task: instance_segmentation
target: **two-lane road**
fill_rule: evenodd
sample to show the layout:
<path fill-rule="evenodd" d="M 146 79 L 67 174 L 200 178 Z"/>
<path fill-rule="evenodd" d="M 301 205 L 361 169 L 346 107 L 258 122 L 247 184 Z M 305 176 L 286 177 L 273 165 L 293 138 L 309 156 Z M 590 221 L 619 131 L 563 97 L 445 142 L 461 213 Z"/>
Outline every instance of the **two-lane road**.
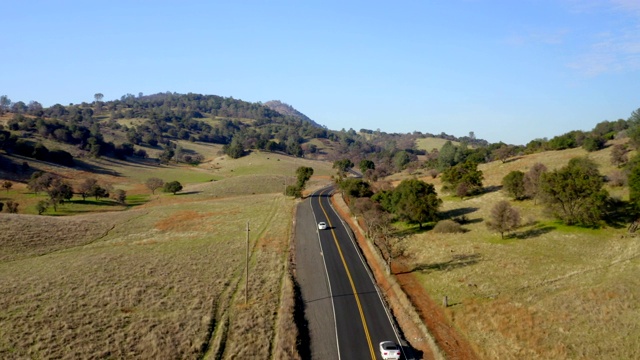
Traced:
<path fill-rule="evenodd" d="M 298 248 L 303 247 L 320 257 L 303 260 L 305 264 L 298 261 L 298 269 L 315 266 L 311 273 L 302 271 L 301 287 L 310 319 L 310 329 L 312 358 L 359 359 L 381 359 L 378 345 L 381 341 L 390 340 L 400 344 L 400 339 L 393 325 L 388 312 L 382 301 L 371 275 L 350 232 L 331 205 L 329 198 L 332 188 L 325 188 L 313 194 L 308 200 L 314 220 L 314 230 L 317 234 L 317 244 L 303 244 L 298 240 Z M 315 297 L 309 297 L 309 281 L 304 278 L 315 277 Z M 321 221 L 326 222 L 329 227 L 325 230 L 318 230 L 316 224 Z M 296 233 L 305 230 L 298 227 Z M 322 270 L 318 269 L 319 263 L 323 266 Z M 297 249 L 298 253 L 305 250 Z"/>

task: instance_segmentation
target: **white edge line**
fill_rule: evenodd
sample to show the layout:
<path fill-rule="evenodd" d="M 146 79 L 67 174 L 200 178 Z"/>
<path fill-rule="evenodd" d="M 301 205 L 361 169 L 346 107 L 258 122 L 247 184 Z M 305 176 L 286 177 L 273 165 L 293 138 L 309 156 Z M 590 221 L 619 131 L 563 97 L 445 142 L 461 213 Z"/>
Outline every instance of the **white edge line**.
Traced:
<path fill-rule="evenodd" d="M 324 251 L 322 247 L 322 242 L 321 242 L 319 230 L 317 226 L 317 220 L 315 212 L 313 209 L 312 202 L 313 198 L 311 198 L 309 202 L 311 208 L 315 223 L 316 232 L 318 237 L 318 241 L 320 248 L 323 262 L 325 269 L 326 278 L 329 286 L 329 290 L 332 307 L 333 313 L 336 342 L 338 359 L 340 360 L 340 352 L 339 348 L 340 348 L 338 335 L 337 328 L 337 322 L 335 308 L 334 300 L 333 298 L 331 285 L 324 255 Z M 313 193 L 312 196 L 317 195 L 318 191 L 321 191 L 325 189 L 321 189 Z"/>
<path fill-rule="evenodd" d="M 366 270 L 375 289 L 379 299 L 386 314 L 396 337 L 398 344 L 402 345 L 400 337 L 390 313 L 385 303 L 382 299 L 381 293 L 379 288 L 370 270 L 368 265 L 364 259 L 359 248 L 356 243 L 351 234 L 353 230 L 348 227 L 340 215 L 335 209 L 331 201 L 329 201 L 330 206 L 336 215 L 337 215 L 346 231 L 358 255 Z M 407 359 L 403 346 L 400 346 L 404 359 Z"/>

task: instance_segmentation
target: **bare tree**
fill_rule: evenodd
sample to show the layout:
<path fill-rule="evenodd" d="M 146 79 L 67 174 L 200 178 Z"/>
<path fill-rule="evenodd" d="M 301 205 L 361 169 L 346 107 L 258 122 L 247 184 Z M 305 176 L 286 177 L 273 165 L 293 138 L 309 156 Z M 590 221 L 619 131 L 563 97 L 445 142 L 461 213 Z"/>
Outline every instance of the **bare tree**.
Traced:
<path fill-rule="evenodd" d="M 84 202 L 86 199 L 86 197 L 90 196 L 91 193 L 93 188 L 97 185 L 97 180 L 93 178 L 88 178 L 83 182 L 81 183 L 77 189 L 77 191 L 81 196 Z"/>
<path fill-rule="evenodd" d="M 41 200 L 36 204 L 36 208 L 38 212 L 38 215 L 40 215 L 46 211 L 49 206 L 49 202 L 45 200 Z"/>
<path fill-rule="evenodd" d="M 499 232 L 501 234 L 501 238 L 504 238 L 504 233 L 514 230 L 520 226 L 520 215 L 518 211 L 510 205 L 508 201 L 504 200 L 498 203 L 492 208 L 490 217 L 491 219 L 486 224 L 489 229 Z"/>
<path fill-rule="evenodd" d="M 391 262 L 405 251 L 402 241 L 404 237 L 398 235 L 391 221 L 391 215 L 383 210 L 378 203 L 372 201 L 368 198 L 355 198 L 353 201 L 353 212 L 360 218 L 364 224 L 366 237 L 370 239 L 379 250 L 387 265 L 387 271 L 391 272 Z"/>
<path fill-rule="evenodd" d="M 547 170 L 546 166 L 541 163 L 535 163 L 532 167 L 525 175 L 523 181 L 525 195 L 535 200 L 537 199 L 540 193 L 540 189 L 541 177 Z"/>
<path fill-rule="evenodd" d="M 7 180 L 2 183 L 2 187 L 6 190 L 7 193 L 9 190 L 13 185 L 14 184 L 10 181 Z"/>
<path fill-rule="evenodd" d="M 509 157 L 513 156 L 515 148 L 512 146 L 508 145 L 504 145 L 499 148 L 495 150 L 494 151 L 493 153 L 496 158 L 502 161 L 502 163 L 505 163 Z"/>
<path fill-rule="evenodd" d="M 48 190 L 52 183 L 55 177 L 55 176 L 51 175 L 53 174 L 40 172 L 36 172 L 32 174 L 32 175 L 27 185 L 27 188 L 33 191 L 36 196 L 39 192 Z"/>
<path fill-rule="evenodd" d="M 163 187 L 165 182 L 161 179 L 154 177 L 151 178 L 147 179 L 145 183 L 146 187 L 152 191 L 152 194 L 155 194 L 155 190 Z"/>
<path fill-rule="evenodd" d="M 121 189 L 118 189 L 114 191 L 112 196 L 114 200 L 115 200 L 120 204 L 124 205 L 125 204 L 126 196 L 126 191 Z"/>
<path fill-rule="evenodd" d="M 621 144 L 617 144 L 612 147 L 611 156 L 611 164 L 617 167 L 621 167 L 628 162 L 628 158 L 627 154 L 628 150 L 626 146 Z"/>
<path fill-rule="evenodd" d="M 18 209 L 19 203 L 9 200 L 6 204 L 7 212 L 12 213 L 18 213 Z"/>
<path fill-rule="evenodd" d="M 95 111 L 98 115 L 101 111 L 102 107 L 102 101 L 104 97 L 105 96 L 101 93 L 94 94 L 95 103 L 94 101 L 95 109 Z"/>

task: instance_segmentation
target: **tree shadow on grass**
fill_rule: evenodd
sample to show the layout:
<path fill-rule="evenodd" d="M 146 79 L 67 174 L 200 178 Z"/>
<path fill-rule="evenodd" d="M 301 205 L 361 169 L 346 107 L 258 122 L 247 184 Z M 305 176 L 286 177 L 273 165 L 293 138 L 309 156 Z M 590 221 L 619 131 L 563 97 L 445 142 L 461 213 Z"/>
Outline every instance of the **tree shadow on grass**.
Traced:
<path fill-rule="evenodd" d="M 483 188 L 483 194 L 495 192 L 502 190 L 503 186 L 501 185 L 495 185 L 491 186 L 488 186 Z"/>
<path fill-rule="evenodd" d="M 519 160 L 523 158 L 522 156 L 513 156 L 515 157 L 511 157 L 503 161 L 503 164 L 514 162 Z"/>
<path fill-rule="evenodd" d="M 480 254 L 473 253 L 475 254 L 457 254 L 453 255 L 451 259 L 447 261 L 435 263 L 421 264 L 414 266 L 411 270 L 403 272 L 395 273 L 398 274 L 404 274 L 413 272 L 417 271 L 424 272 L 428 273 L 434 271 L 448 271 L 473 265 L 477 264 L 482 258 Z"/>
<path fill-rule="evenodd" d="M 515 232 L 504 237 L 508 239 L 511 238 L 525 240 L 523 239 L 528 239 L 540 236 L 549 233 L 557 228 L 553 226 L 535 226 L 537 227 L 520 232 Z"/>
<path fill-rule="evenodd" d="M 124 205 L 129 209 L 137 206 L 143 205 L 150 201 L 149 199 L 128 199 Z"/>
<path fill-rule="evenodd" d="M 416 226 L 418 225 L 408 228 L 395 232 L 395 236 L 402 238 L 403 237 L 419 234 L 432 230 L 435 225 L 435 223 L 430 223 L 426 224 L 422 224 L 424 225 L 422 227 Z"/>
<path fill-rule="evenodd" d="M 457 217 L 466 215 L 477 211 L 480 208 L 474 207 L 462 207 L 464 208 L 459 208 L 446 211 L 440 213 L 442 219 L 449 219 Z"/>
<path fill-rule="evenodd" d="M 91 199 L 87 198 L 86 200 L 76 199 L 69 200 L 64 203 L 65 204 L 87 205 L 100 206 L 119 206 L 123 205 L 113 201 L 107 201 Z"/>
<path fill-rule="evenodd" d="M 608 210 L 603 219 L 606 225 L 617 229 L 626 228 L 630 226 L 628 225 L 638 220 L 638 214 L 628 202 L 620 200 L 611 199 L 608 204 Z"/>
<path fill-rule="evenodd" d="M 79 159 L 74 159 L 76 165 L 75 168 L 85 170 L 92 173 L 97 174 L 117 176 L 121 175 L 119 172 L 99 166 L 98 165 L 89 163 Z"/>
<path fill-rule="evenodd" d="M 186 192 L 180 192 L 173 195 L 179 196 L 186 195 L 191 195 L 200 193 L 203 191 L 188 191 Z"/>

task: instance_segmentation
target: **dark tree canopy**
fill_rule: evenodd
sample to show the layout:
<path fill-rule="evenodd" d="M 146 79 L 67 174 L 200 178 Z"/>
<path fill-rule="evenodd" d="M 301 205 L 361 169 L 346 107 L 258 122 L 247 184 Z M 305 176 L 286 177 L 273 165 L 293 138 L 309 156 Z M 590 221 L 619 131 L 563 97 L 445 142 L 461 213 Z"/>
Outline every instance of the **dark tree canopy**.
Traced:
<path fill-rule="evenodd" d="M 482 189 L 483 173 L 477 168 L 478 164 L 474 162 L 466 162 L 458 164 L 447 169 L 442 174 L 442 180 L 444 184 L 443 188 L 447 191 L 453 192 L 462 197 L 479 193 Z M 459 188 L 461 185 L 466 189 L 463 195 L 460 193 Z"/>
<path fill-rule="evenodd" d="M 93 178 L 87 178 L 78 186 L 77 191 L 81 196 L 84 202 L 86 199 L 86 197 L 91 196 L 91 194 L 95 186 L 97 186 L 97 180 Z"/>
<path fill-rule="evenodd" d="M 71 186 L 66 182 L 57 178 L 56 177 L 52 182 L 51 186 L 47 191 L 50 199 L 50 203 L 53 207 L 56 212 L 58 204 L 63 204 L 65 200 L 70 200 L 73 196 L 73 190 Z"/>
<path fill-rule="evenodd" d="M 383 209 L 396 215 L 400 220 L 412 223 L 417 223 L 421 228 L 423 223 L 437 220 L 438 216 L 438 210 L 443 201 L 438 198 L 433 185 L 417 179 L 405 179 L 393 191 L 382 191 L 375 194 L 372 199 L 380 203 Z"/>
<path fill-rule="evenodd" d="M 524 179 L 525 175 L 523 172 L 515 170 L 511 172 L 504 177 L 502 181 L 503 190 L 516 200 L 522 199 L 525 194 Z"/>
<path fill-rule="evenodd" d="M 569 164 L 562 168 L 542 175 L 540 187 L 544 201 L 552 213 L 568 225 L 579 224 L 590 226 L 597 225 L 603 215 L 603 211 L 608 195 L 607 191 L 602 188 L 604 183 L 603 179 L 593 161 L 587 158 L 575 158 L 570 160 Z"/>
<path fill-rule="evenodd" d="M 109 197 L 109 193 L 107 189 L 102 187 L 97 184 L 93 185 L 89 192 L 89 196 L 93 196 L 97 202 L 100 198 L 107 198 Z"/>
<path fill-rule="evenodd" d="M 635 211 L 640 213 L 640 155 L 636 155 L 629 164 L 630 168 L 628 178 L 629 194 L 630 202 L 634 208 Z"/>
<path fill-rule="evenodd" d="M 175 196 L 175 194 L 183 189 L 183 187 L 180 182 L 176 181 L 172 181 L 164 184 L 163 191 L 166 192 L 170 192 L 174 194 Z"/>
<path fill-rule="evenodd" d="M 225 145 L 223 148 L 223 152 L 227 155 L 233 159 L 237 159 L 245 155 L 245 150 L 243 144 L 239 141 L 235 139 L 229 145 Z"/>
<path fill-rule="evenodd" d="M 360 169 L 362 173 L 364 173 L 368 170 L 375 170 L 375 164 L 373 161 L 366 159 L 364 159 L 360 161 L 359 165 L 359 169 Z"/>
<path fill-rule="evenodd" d="M 359 198 L 364 197 L 369 197 L 373 195 L 370 184 L 362 179 L 356 178 L 348 178 L 340 181 L 339 186 L 340 188 L 346 196 L 351 197 Z"/>
<path fill-rule="evenodd" d="M 304 189 L 306 182 L 310 179 L 314 172 L 314 169 L 310 167 L 306 167 L 302 166 L 302 167 L 297 168 L 296 172 L 297 178 L 297 185 L 302 189 Z"/>
<path fill-rule="evenodd" d="M 354 166 L 353 162 L 349 159 L 345 158 L 343 159 L 334 161 L 333 166 L 333 168 L 337 170 L 341 175 L 345 174 L 350 169 L 354 167 Z"/>

